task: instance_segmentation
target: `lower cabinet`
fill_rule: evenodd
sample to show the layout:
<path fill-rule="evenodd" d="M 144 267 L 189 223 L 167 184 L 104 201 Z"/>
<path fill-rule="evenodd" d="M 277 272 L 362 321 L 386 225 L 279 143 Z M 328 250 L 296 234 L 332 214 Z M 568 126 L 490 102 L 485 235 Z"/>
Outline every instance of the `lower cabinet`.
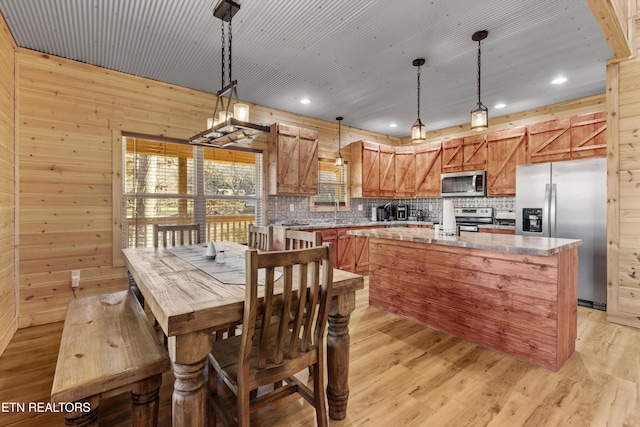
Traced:
<path fill-rule="evenodd" d="M 510 235 L 514 235 L 516 234 L 514 229 L 501 229 L 489 228 L 485 228 L 479 227 L 479 232 L 483 233 L 504 234 Z"/>
<path fill-rule="evenodd" d="M 311 230 L 314 231 L 320 231 L 322 236 L 322 242 L 332 242 L 334 249 L 334 260 L 335 268 L 364 275 L 368 275 L 369 269 L 369 237 L 361 236 L 354 236 L 347 233 L 350 230 L 368 228 L 376 228 L 374 227 L 346 227 L 325 229 Z"/>

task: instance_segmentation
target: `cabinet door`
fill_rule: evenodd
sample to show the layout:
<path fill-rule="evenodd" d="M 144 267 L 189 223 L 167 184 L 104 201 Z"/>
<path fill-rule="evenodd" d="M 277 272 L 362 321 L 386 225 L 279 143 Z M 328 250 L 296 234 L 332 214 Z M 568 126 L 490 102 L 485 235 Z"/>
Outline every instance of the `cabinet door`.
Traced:
<path fill-rule="evenodd" d="M 415 147 L 416 182 L 416 197 L 440 197 L 440 181 L 442 166 L 442 142 L 434 142 L 417 146 Z"/>
<path fill-rule="evenodd" d="M 405 198 L 414 197 L 415 193 L 415 187 L 416 181 L 415 177 L 416 167 L 415 147 L 395 147 L 395 197 L 401 197 Z"/>
<path fill-rule="evenodd" d="M 277 194 L 298 194 L 300 172 L 299 167 L 299 133 L 297 127 L 277 124 L 276 152 L 277 154 L 275 160 L 277 173 L 276 177 L 277 189 Z"/>
<path fill-rule="evenodd" d="M 355 236 L 355 273 L 363 275 L 369 275 L 369 236 Z"/>
<path fill-rule="evenodd" d="M 601 157 L 606 157 L 606 130 L 607 126 L 606 119 L 606 112 L 599 112 L 597 113 L 575 116 L 570 119 L 571 125 L 571 159 L 581 159 Z"/>
<path fill-rule="evenodd" d="M 443 151 L 442 152 L 442 173 L 459 172 L 463 170 L 463 138 L 457 138 L 451 140 L 443 141 L 442 144 Z"/>
<path fill-rule="evenodd" d="M 316 195 L 318 192 L 318 132 L 314 130 L 303 129 L 299 129 L 299 181 L 299 185 L 298 194 L 303 195 Z"/>
<path fill-rule="evenodd" d="M 523 127 L 518 127 L 501 131 L 493 132 L 487 134 L 487 196 L 514 196 L 516 187 L 516 166 L 525 164 L 527 152 L 526 129 Z"/>
<path fill-rule="evenodd" d="M 539 163 L 555 161 L 569 160 L 571 155 L 571 142 L 570 119 L 561 119 L 538 123 L 528 126 L 529 137 L 528 146 L 528 163 Z"/>
<path fill-rule="evenodd" d="M 379 166 L 380 152 L 378 144 L 368 143 L 365 142 L 362 147 L 362 187 L 363 197 L 376 197 L 379 195 L 380 185 L 380 170 Z"/>
<path fill-rule="evenodd" d="M 379 148 L 379 169 L 380 173 L 379 176 L 380 178 L 379 197 L 394 197 L 395 193 L 395 148 L 390 146 L 380 145 Z"/>
<path fill-rule="evenodd" d="M 347 229 L 338 229 L 337 258 L 336 265 L 338 269 L 353 272 L 355 271 L 355 236 L 347 234 Z"/>
<path fill-rule="evenodd" d="M 483 134 L 464 137 L 463 140 L 463 170 L 467 171 L 484 170 L 486 169 L 487 157 L 486 134 Z"/>

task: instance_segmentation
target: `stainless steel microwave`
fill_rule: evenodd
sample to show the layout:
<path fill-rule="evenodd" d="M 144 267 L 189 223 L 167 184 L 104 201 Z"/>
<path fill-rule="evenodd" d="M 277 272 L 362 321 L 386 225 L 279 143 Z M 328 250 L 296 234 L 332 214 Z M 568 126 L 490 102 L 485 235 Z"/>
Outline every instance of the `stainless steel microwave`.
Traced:
<path fill-rule="evenodd" d="M 451 173 L 446 173 L 441 175 L 441 197 L 473 197 L 486 196 L 486 171 L 482 170 L 475 171 L 470 171 Z"/>

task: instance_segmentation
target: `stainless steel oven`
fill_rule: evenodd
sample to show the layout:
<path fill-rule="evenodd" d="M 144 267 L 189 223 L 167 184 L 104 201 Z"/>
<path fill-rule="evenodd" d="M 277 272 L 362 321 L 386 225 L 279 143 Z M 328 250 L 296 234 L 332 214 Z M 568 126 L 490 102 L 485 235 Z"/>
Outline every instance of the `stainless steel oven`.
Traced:
<path fill-rule="evenodd" d="M 456 223 L 459 227 L 461 231 L 479 232 L 479 225 L 484 224 L 491 224 L 493 221 L 493 207 L 468 207 L 466 208 L 454 208 L 454 214 L 456 219 Z"/>

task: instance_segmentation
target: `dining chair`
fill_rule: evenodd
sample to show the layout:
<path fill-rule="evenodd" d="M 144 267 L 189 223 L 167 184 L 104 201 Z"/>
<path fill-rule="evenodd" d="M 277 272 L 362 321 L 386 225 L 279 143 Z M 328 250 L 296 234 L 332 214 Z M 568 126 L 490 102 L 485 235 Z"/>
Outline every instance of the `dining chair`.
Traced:
<path fill-rule="evenodd" d="M 217 415 L 224 426 L 249 426 L 250 414 L 278 399 L 297 392 L 315 407 L 317 426 L 329 426 L 325 388 L 324 342 L 328 311 L 329 296 L 333 280 L 333 250 L 331 242 L 322 246 L 284 251 L 260 252 L 254 249 L 246 251 L 246 279 L 242 334 L 213 344 L 209 359 L 209 426 L 215 426 Z M 293 376 L 311 366 L 312 386 Z M 258 299 L 258 272 L 264 268 L 263 285 Z M 274 274 L 275 268 L 282 269 L 282 276 L 276 280 Z M 285 383 L 280 387 L 270 389 L 281 380 Z M 219 390 L 219 386 L 229 390 Z M 261 393 L 251 392 L 260 389 Z"/>
<path fill-rule="evenodd" d="M 189 244 L 196 244 L 201 243 L 200 238 L 200 225 L 196 223 L 194 224 L 174 224 L 170 225 L 158 224 L 154 225 L 153 239 L 154 247 L 159 247 L 161 235 L 162 246 L 165 247 L 169 245 L 174 246 L 177 244 L 184 245 L 185 241 Z M 185 233 L 187 238 L 185 239 Z"/>
<path fill-rule="evenodd" d="M 248 228 L 248 247 L 254 249 L 265 251 L 269 251 L 273 250 L 273 226 L 258 226 L 250 224 Z"/>
<path fill-rule="evenodd" d="M 285 232 L 285 250 L 298 249 L 319 246 L 322 244 L 322 234 L 318 231 L 313 232 L 307 231 L 295 230 L 291 230 L 287 229 Z"/>

